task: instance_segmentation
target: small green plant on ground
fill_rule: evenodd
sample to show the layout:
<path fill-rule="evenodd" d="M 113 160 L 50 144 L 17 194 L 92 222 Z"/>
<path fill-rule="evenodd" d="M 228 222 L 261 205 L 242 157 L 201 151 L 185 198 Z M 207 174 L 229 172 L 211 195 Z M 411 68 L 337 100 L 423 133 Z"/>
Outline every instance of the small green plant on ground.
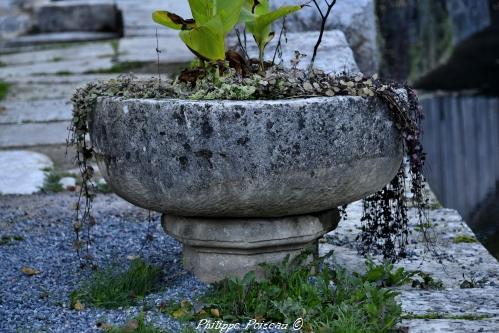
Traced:
<path fill-rule="evenodd" d="M 70 173 L 64 172 L 50 168 L 44 168 L 43 170 L 46 176 L 43 185 L 40 189 L 44 192 L 49 192 L 56 193 L 64 191 L 64 189 L 60 182 L 61 179 L 65 177 L 74 177 L 74 175 Z"/>
<path fill-rule="evenodd" d="M 382 287 L 392 287 L 399 286 L 411 283 L 414 277 L 420 273 L 416 271 L 407 271 L 402 267 L 395 269 L 393 263 L 386 261 L 380 265 L 376 265 L 373 261 L 369 260 L 366 263 L 367 271 L 364 275 L 356 274 L 359 277 L 364 281 L 377 284 Z"/>
<path fill-rule="evenodd" d="M 166 333 L 166 332 L 157 328 L 153 325 L 146 322 L 144 313 L 141 312 L 137 317 L 127 322 L 125 325 L 117 327 L 118 326 L 111 326 L 107 324 L 101 324 L 102 331 L 109 333 Z"/>
<path fill-rule="evenodd" d="M 91 305 L 104 308 L 112 308 L 132 305 L 149 293 L 153 292 L 159 289 L 159 283 L 162 276 L 161 269 L 146 263 L 140 259 L 136 259 L 131 262 L 129 269 L 125 271 L 121 271 L 117 265 L 113 265 L 97 270 L 88 282 L 84 283 L 80 288 L 71 294 L 71 305 L 78 310 L 78 308 L 87 305 Z"/>
<path fill-rule="evenodd" d="M 462 289 L 481 288 L 483 288 L 488 280 L 485 276 L 480 279 L 474 276 L 470 276 L 469 278 L 466 277 L 464 273 L 463 274 L 463 280 L 460 284 L 459 287 Z"/>
<path fill-rule="evenodd" d="M 288 259 L 278 265 L 262 265 L 266 278 L 258 282 L 254 272 L 248 273 L 243 279 L 231 278 L 215 284 L 209 292 L 199 300 L 206 305 L 201 309 L 196 309 L 187 301 L 170 305 L 164 310 L 179 319 L 190 320 L 198 320 L 209 317 L 229 322 L 248 322 L 252 320 L 287 324 L 292 325 L 299 317 L 304 320 L 304 332 L 388 332 L 394 330 L 401 317 L 401 308 L 395 299 L 397 293 L 387 288 L 381 287 L 379 281 L 367 282 L 373 280 L 372 276 L 354 275 L 339 267 L 331 269 L 323 264 L 302 265 L 305 256 L 301 256 L 292 262 Z M 318 266 L 322 266 L 316 273 Z"/>
<path fill-rule="evenodd" d="M 414 227 L 414 230 L 418 232 L 423 232 L 429 230 L 437 225 L 430 222 L 425 222 L 424 224 L 418 225 Z"/>
<path fill-rule="evenodd" d="M 4 235 L 0 236 L 0 246 L 7 245 L 9 245 L 15 242 L 22 241 L 24 240 L 24 237 L 17 235 Z"/>
<path fill-rule="evenodd" d="M 415 288 L 426 289 L 424 290 L 432 289 L 437 290 L 444 289 L 444 285 L 442 281 L 433 277 L 429 274 L 421 271 L 417 271 L 417 275 L 415 277 L 412 282 L 412 287 Z"/>
<path fill-rule="evenodd" d="M 464 235 L 458 235 L 454 237 L 453 241 L 455 244 L 464 243 L 477 243 L 478 241 L 474 236 Z"/>
<path fill-rule="evenodd" d="M 10 88 L 10 84 L 6 82 L 0 80 L 0 101 L 4 99 L 7 95 Z"/>

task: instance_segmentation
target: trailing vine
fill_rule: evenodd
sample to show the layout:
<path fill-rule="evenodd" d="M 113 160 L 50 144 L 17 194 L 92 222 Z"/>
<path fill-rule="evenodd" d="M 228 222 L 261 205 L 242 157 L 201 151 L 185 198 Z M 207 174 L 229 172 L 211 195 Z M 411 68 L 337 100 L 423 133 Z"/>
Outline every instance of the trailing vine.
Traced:
<path fill-rule="evenodd" d="M 381 253 L 386 258 L 395 259 L 404 256 L 408 233 L 408 206 L 416 207 L 420 228 L 425 231 L 427 202 L 424 196 L 425 182 L 422 172 L 425 158 L 421 143 L 420 122 L 422 118 L 421 107 L 414 90 L 405 85 L 380 80 L 377 75 L 365 76 L 359 73 L 353 76 L 345 74 L 331 75 L 319 70 L 308 72 L 294 68 L 290 70 L 268 64 L 264 75 L 260 73 L 258 63 L 245 64 L 248 74 L 245 78 L 230 68 L 226 68 L 224 76 L 219 76 L 216 70 L 206 70 L 196 78 L 196 83 L 182 81 L 178 79 L 172 82 L 153 80 L 141 81 L 129 75 L 103 82 L 91 83 L 77 91 L 72 99 L 74 107 L 70 142 L 76 149 L 76 159 L 82 175 L 82 184 L 76 208 L 74 225 L 75 233 L 75 244 L 82 266 L 92 265 L 92 256 L 90 252 L 92 241 L 90 229 L 96 222 L 91 213 L 92 202 L 95 196 L 94 169 L 90 163 L 96 155 L 88 139 L 88 116 L 93 110 L 99 97 L 152 98 L 238 99 L 242 100 L 257 99 L 280 99 L 343 95 L 381 98 L 387 104 L 404 143 L 404 147 L 408 168 L 403 162 L 395 178 L 384 188 L 364 200 L 363 223 L 362 231 L 358 236 L 360 252 L 364 254 L 371 253 Z"/>

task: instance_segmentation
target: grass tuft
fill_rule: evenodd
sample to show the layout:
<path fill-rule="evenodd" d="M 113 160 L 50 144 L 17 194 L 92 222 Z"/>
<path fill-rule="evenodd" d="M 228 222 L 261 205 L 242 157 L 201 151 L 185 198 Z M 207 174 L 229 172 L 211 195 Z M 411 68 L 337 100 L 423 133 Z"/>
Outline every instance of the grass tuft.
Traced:
<path fill-rule="evenodd" d="M 42 185 L 41 190 L 44 192 L 49 192 L 56 193 L 64 191 L 64 187 L 60 184 L 60 180 L 65 177 L 73 177 L 73 175 L 69 173 L 58 171 L 52 168 L 44 168 L 43 171 L 44 171 L 46 176 L 44 182 L 43 187 Z"/>
<path fill-rule="evenodd" d="M 74 291 L 71 295 L 71 305 L 79 303 L 85 305 L 91 305 L 103 308 L 114 308 L 134 305 L 139 300 L 149 293 L 153 292 L 159 289 L 159 284 L 162 274 L 160 269 L 144 262 L 140 258 L 132 261 L 127 271 L 120 271 L 116 264 L 110 266 L 96 271 L 89 281 L 83 284 L 79 290 Z"/>
<path fill-rule="evenodd" d="M 0 101 L 4 99 L 7 95 L 10 88 L 10 84 L 6 82 L 2 81 L 0 81 Z"/>
<path fill-rule="evenodd" d="M 0 246 L 7 245 L 9 245 L 17 241 L 23 241 L 24 239 L 24 237 L 17 235 L 2 235 L 0 238 Z"/>
<path fill-rule="evenodd" d="M 455 244 L 464 243 L 477 243 L 478 241 L 474 236 L 464 235 L 458 235 L 454 237 L 453 241 Z"/>

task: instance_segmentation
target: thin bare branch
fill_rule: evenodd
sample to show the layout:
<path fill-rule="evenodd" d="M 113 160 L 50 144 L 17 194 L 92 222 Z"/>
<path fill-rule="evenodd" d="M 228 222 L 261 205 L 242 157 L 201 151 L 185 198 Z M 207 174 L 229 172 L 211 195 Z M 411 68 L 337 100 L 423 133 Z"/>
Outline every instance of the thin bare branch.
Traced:
<path fill-rule="evenodd" d="M 327 10 L 325 14 L 324 14 L 319 5 L 318 0 L 312 0 L 312 1 L 316 7 L 322 19 L 320 31 L 316 45 L 314 46 L 314 50 L 312 58 L 309 67 L 309 71 L 311 71 L 315 62 L 318 50 L 322 41 L 328 18 L 332 10 L 335 5 L 337 0 L 333 0 L 331 3 L 326 0 L 324 0 L 327 6 Z"/>

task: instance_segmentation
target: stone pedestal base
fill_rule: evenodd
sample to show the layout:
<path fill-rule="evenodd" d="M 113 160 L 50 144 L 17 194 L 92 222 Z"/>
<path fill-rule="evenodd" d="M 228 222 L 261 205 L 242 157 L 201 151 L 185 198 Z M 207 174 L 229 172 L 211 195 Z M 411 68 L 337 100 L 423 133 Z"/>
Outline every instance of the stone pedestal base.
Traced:
<path fill-rule="evenodd" d="M 261 276 L 262 272 L 258 264 L 263 263 L 279 263 L 288 255 L 293 257 L 299 254 L 308 246 L 317 246 L 317 239 L 336 228 L 340 218 L 337 209 L 313 215 L 294 216 L 278 218 L 202 218 L 173 216 L 164 214 L 162 218 L 162 226 L 167 233 L 183 243 L 183 257 L 184 267 L 206 283 L 210 283 L 234 276 L 242 277 L 248 272 L 254 270 Z"/>

